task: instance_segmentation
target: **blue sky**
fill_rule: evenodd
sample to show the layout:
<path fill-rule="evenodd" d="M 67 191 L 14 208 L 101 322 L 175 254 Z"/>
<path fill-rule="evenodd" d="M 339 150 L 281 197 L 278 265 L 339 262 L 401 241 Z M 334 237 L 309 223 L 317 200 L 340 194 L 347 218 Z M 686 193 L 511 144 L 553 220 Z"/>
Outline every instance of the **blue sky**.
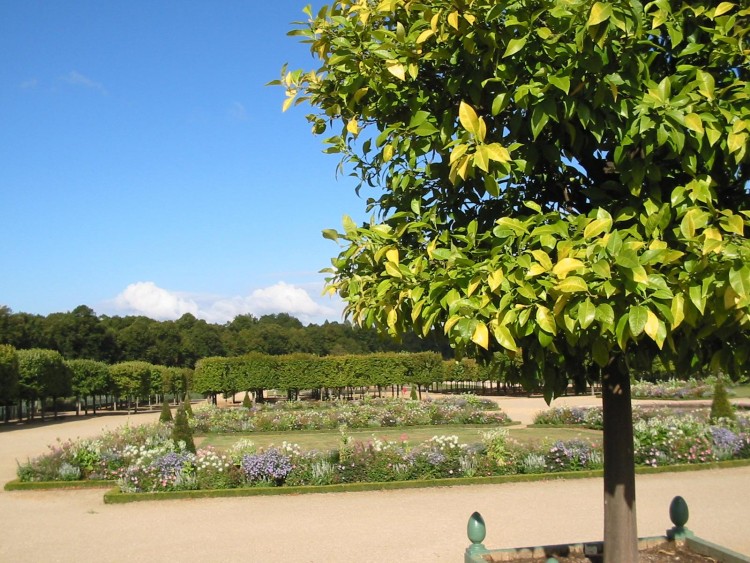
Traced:
<path fill-rule="evenodd" d="M 306 322 L 340 319 L 341 303 L 321 295 L 324 276 L 318 273 L 338 251 L 336 244 L 321 237 L 322 228 L 339 228 L 343 214 L 365 219 L 365 201 L 355 196 L 353 179 L 336 177 L 337 156 L 322 154 L 322 141 L 312 135 L 304 116 L 310 108 L 301 106 L 282 113 L 283 89 L 264 85 L 277 77 L 285 61 L 293 68 L 312 68 L 315 63 L 306 46 L 286 34 L 292 21 L 304 20 L 304 1 L 154 0 L 57 2 L 26 0 L 0 2 L 0 303 L 17 312 L 44 314 L 71 310 L 82 303 L 106 315 L 142 314 L 160 319 L 176 318 L 187 311 L 212 322 L 226 322 L 238 314 L 292 313 Z"/>

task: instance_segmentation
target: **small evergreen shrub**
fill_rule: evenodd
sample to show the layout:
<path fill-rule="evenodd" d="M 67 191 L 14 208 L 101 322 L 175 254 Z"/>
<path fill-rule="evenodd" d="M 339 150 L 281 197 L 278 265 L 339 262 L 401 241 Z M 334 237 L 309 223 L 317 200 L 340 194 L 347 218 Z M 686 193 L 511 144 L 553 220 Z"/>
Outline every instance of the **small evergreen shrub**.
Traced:
<path fill-rule="evenodd" d="M 164 400 L 162 404 L 161 413 L 159 419 L 160 423 L 165 423 L 173 421 L 173 417 L 169 405 L 168 401 Z"/>
<path fill-rule="evenodd" d="M 252 401 L 249 396 L 248 392 L 246 391 L 245 395 L 242 402 L 242 406 L 247 409 L 251 409 L 253 405 L 252 406 Z"/>
<path fill-rule="evenodd" d="M 727 392 L 721 379 L 718 379 L 714 387 L 714 397 L 711 405 L 710 418 L 711 422 L 715 422 L 722 418 L 733 420 L 736 419 L 733 407 L 729 401 Z"/>
<path fill-rule="evenodd" d="M 189 392 L 186 392 L 184 397 L 183 406 L 184 411 L 188 418 L 193 418 L 194 416 L 192 408 L 191 403 Z"/>
<path fill-rule="evenodd" d="M 185 449 L 190 452 L 195 453 L 196 450 L 193 438 L 193 432 L 189 425 L 187 415 L 184 408 L 180 407 L 177 411 L 174 422 L 174 426 L 172 432 L 172 438 L 175 444 L 179 444 L 181 441 L 185 443 Z"/>
<path fill-rule="evenodd" d="M 412 385 L 410 395 L 410 399 L 413 400 L 418 400 L 418 396 L 417 392 L 416 387 Z"/>

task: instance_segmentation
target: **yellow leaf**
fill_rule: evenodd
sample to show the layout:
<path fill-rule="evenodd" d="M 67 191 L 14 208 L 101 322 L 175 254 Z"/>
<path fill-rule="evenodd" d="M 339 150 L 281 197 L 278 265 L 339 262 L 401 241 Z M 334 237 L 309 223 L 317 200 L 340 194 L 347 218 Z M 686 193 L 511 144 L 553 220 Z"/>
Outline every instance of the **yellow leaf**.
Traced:
<path fill-rule="evenodd" d="M 287 111 L 294 101 L 295 100 L 295 96 L 293 94 L 292 96 L 288 96 L 283 103 L 282 108 L 283 112 Z"/>
<path fill-rule="evenodd" d="M 548 254 L 541 250 L 534 250 L 530 252 L 534 257 L 542 266 L 546 271 L 552 269 L 552 263 L 550 258 Z"/>
<path fill-rule="evenodd" d="M 400 80 L 404 81 L 406 77 L 405 74 L 406 71 L 405 66 L 397 62 L 390 62 L 387 66 L 387 70 L 393 75 Z"/>
<path fill-rule="evenodd" d="M 537 323 L 541 329 L 548 333 L 555 335 L 557 334 L 557 329 L 554 317 L 551 314 L 548 308 L 541 305 L 537 307 L 536 319 Z"/>
<path fill-rule="evenodd" d="M 735 4 L 728 2 L 721 2 L 716 8 L 714 12 L 714 17 L 718 17 L 728 12 L 733 8 L 734 8 Z"/>
<path fill-rule="evenodd" d="M 743 132 L 738 134 L 736 133 L 730 133 L 727 138 L 727 146 L 730 152 L 737 152 L 743 149 L 747 142 L 747 134 Z"/>
<path fill-rule="evenodd" d="M 733 214 L 726 217 L 725 221 L 722 221 L 722 226 L 726 232 L 737 234 L 744 237 L 744 221 L 742 216 Z"/>
<path fill-rule="evenodd" d="M 486 146 L 487 152 L 490 159 L 495 161 L 504 163 L 510 161 L 511 159 L 509 152 L 507 149 L 498 143 L 492 143 L 487 145 Z"/>
<path fill-rule="evenodd" d="M 704 133 L 704 129 L 702 121 L 699 115 L 695 113 L 690 113 L 685 116 L 685 125 L 690 129 L 702 135 Z"/>
<path fill-rule="evenodd" d="M 612 221 L 611 217 L 605 217 L 592 220 L 584 229 L 584 238 L 592 238 L 600 235 L 603 233 L 608 232 L 612 225 Z"/>
<path fill-rule="evenodd" d="M 649 309 L 647 313 L 647 318 L 646 323 L 644 327 L 644 331 L 651 339 L 656 341 L 660 322 L 657 316 Z"/>
<path fill-rule="evenodd" d="M 527 273 L 527 278 L 537 276 L 543 274 L 547 271 L 543 266 L 535 262 L 530 267 Z"/>
<path fill-rule="evenodd" d="M 671 312 L 673 319 L 672 330 L 676 329 L 682 322 L 684 319 L 684 296 L 681 294 L 676 294 L 672 300 L 671 307 Z"/>
<path fill-rule="evenodd" d="M 480 132 L 480 126 L 479 122 L 480 120 L 474 109 L 468 104 L 462 101 L 461 100 L 459 108 L 459 117 L 462 127 L 472 134 L 478 136 Z"/>
<path fill-rule="evenodd" d="M 471 339 L 474 343 L 481 347 L 485 349 L 489 349 L 489 332 L 487 326 L 482 322 L 478 322 Z"/>
<path fill-rule="evenodd" d="M 391 330 L 395 330 L 395 327 L 398 321 L 398 314 L 395 309 L 391 308 L 387 314 L 387 325 Z"/>
<path fill-rule="evenodd" d="M 358 124 L 356 118 L 351 118 L 348 123 L 347 122 L 346 130 L 354 135 L 358 135 L 359 130 Z"/>
<path fill-rule="evenodd" d="M 470 282 L 467 287 L 467 296 L 471 296 L 481 284 L 481 278 L 477 277 L 474 277 Z"/>
<path fill-rule="evenodd" d="M 558 278 L 562 279 L 566 277 L 568 273 L 574 270 L 585 268 L 585 264 L 581 261 L 577 259 L 571 258 L 564 258 L 552 267 L 552 271 Z"/>
<path fill-rule="evenodd" d="M 445 323 L 444 332 L 446 335 L 450 333 L 451 329 L 456 325 L 461 318 L 459 315 L 456 315 L 450 318 L 449 318 L 447 322 Z"/>
<path fill-rule="evenodd" d="M 488 284 L 491 290 L 491 291 L 495 291 L 502 283 L 504 279 L 504 275 L 502 270 L 498 269 L 490 274 L 488 277 Z"/>
<path fill-rule="evenodd" d="M 601 2 L 596 2 L 592 7 L 589 18 L 586 25 L 589 27 L 596 25 L 608 19 L 612 14 L 612 6 L 609 4 Z"/>
<path fill-rule="evenodd" d="M 396 264 L 399 264 L 399 253 L 398 249 L 392 248 L 386 251 L 386 256 L 387 260 Z"/>
<path fill-rule="evenodd" d="M 555 286 L 555 289 L 560 292 L 565 293 L 584 292 L 588 291 L 588 287 L 586 283 L 582 278 L 575 276 L 563 279 L 562 281 Z"/>
<path fill-rule="evenodd" d="M 448 15 L 448 16 L 447 20 L 449 24 L 450 25 L 457 30 L 459 29 L 459 24 L 458 19 L 459 15 L 457 12 L 453 12 Z"/>
<path fill-rule="evenodd" d="M 433 35 L 434 35 L 434 31 L 432 29 L 428 29 L 424 31 L 417 37 L 416 44 L 420 44 L 424 42 L 428 39 Z"/>
<path fill-rule="evenodd" d="M 383 149 L 383 161 L 386 162 L 390 161 L 393 156 L 394 149 L 392 145 L 388 143 Z"/>

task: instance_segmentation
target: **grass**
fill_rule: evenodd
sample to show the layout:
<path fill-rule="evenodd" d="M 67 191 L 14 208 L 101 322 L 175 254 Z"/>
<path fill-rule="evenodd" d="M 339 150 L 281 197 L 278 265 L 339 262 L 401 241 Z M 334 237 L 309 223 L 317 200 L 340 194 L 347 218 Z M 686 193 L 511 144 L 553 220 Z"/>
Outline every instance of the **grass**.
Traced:
<path fill-rule="evenodd" d="M 245 434 L 210 434 L 196 438 L 196 445 L 202 447 L 211 446 L 221 451 L 226 451 L 237 441 L 244 438 L 252 440 L 258 447 L 267 447 L 273 444 L 278 446 L 284 441 L 298 444 L 302 450 L 328 450 L 337 448 L 340 444 L 341 436 L 338 430 L 311 431 L 257 432 Z M 382 440 L 397 441 L 405 440 L 411 447 L 429 439 L 436 435 L 457 435 L 460 443 L 477 443 L 481 441 L 482 433 L 497 426 L 461 425 L 437 426 L 366 429 L 351 429 L 346 432 L 356 441 L 369 441 L 374 436 Z M 601 431 L 578 428 L 506 428 L 511 437 L 525 444 L 562 440 L 581 439 L 593 442 L 601 442 Z"/>
<path fill-rule="evenodd" d="M 750 385 L 740 385 L 731 387 L 732 394 L 730 398 L 750 398 Z"/>

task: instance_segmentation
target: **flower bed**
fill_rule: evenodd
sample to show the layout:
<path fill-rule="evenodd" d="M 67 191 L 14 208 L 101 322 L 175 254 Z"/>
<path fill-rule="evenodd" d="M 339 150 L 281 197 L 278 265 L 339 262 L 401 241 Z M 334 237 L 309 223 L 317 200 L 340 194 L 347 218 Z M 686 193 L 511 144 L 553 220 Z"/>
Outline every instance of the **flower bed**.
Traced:
<path fill-rule="evenodd" d="M 418 401 L 398 399 L 368 399 L 360 401 L 296 402 L 284 402 L 265 405 L 257 405 L 250 409 L 242 408 L 229 409 L 206 405 L 195 408 L 191 426 L 199 433 L 219 432 L 223 433 L 240 432 L 337 429 L 341 424 L 351 428 L 369 428 L 426 425 L 461 424 L 510 424 L 510 420 L 505 414 L 499 411 L 496 403 L 469 395 L 431 401 Z"/>
<path fill-rule="evenodd" d="M 667 408 L 659 409 L 633 408 L 635 464 L 656 467 L 665 465 L 699 463 L 750 458 L 750 415 L 739 415 L 736 421 L 724 420 L 714 425 L 707 422 L 707 411 L 682 412 Z M 535 425 L 578 425 L 589 428 L 602 429 L 602 408 L 580 408 L 556 407 L 540 413 L 535 417 Z"/>
<path fill-rule="evenodd" d="M 143 493 L 165 491 L 187 491 L 261 487 L 292 487 L 340 484 L 405 482 L 441 479 L 579 472 L 601 469 L 602 455 L 599 445 L 580 440 L 557 441 L 553 443 L 523 445 L 510 438 L 506 429 L 498 428 L 483 433 L 479 443 L 460 443 L 455 435 L 439 435 L 415 445 L 409 444 L 403 436 L 401 440 L 384 440 L 374 436 L 368 441 L 354 441 L 342 426 L 339 446 L 331 451 L 304 451 L 298 445 L 286 442 L 259 450 L 249 438 L 240 439 L 225 452 L 203 447 L 194 454 L 186 451 L 184 443 L 175 444 L 170 437 L 170 426 L 159 423 L 135 428 L 125 427 L 92 440 L 69 441 L 52 446 L 49 453 L 19 465 L 18 474 L 21 482 L 55 481 L 68 484 L 76 481 L 106 479 L 115 480 L 123 493 Z M 700 417 L 691 415 L 675 416 L 658 411 L 640 411 L 634 426 L 636 465 L 654 468 L 677 464 L 696 464 L 738 459 L 750 459 L 750 418 L 746 416 L 712 426 Z M 543 415 L 549 419 L 593 426 L 599 425 L 600 409 L 555 409 L 556 416 Z"/>
<path fill-rule="evenodd" d="M 653 383 L 649 382 L 636 382 L 632 384 L 631 389 L 632 398 L 645 399 L 712 399 L 715 381 L 715 378 L 708 378 L 703 380 L 690 379 L 686 380 L 677 380 L 673 379 L 665 381 Z"/>

